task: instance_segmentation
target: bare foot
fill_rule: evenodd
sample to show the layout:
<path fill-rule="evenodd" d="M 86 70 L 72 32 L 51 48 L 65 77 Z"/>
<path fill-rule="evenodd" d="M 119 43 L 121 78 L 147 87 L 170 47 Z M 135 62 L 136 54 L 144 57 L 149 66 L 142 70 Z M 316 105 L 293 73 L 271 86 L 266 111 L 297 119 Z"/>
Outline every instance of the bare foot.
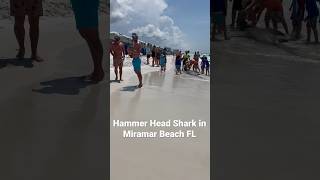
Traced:
<path fill-rule="evenodd" d="M 95 73 L 92 75 L 91 80 L 93 83 L 98 83 L 104 79 L 104 71 L 100 71 L 102 72 Z"/>
<path fill-rule="evenodd" d="M 45 60 L 41 58 L 42 57 L 36 56 L 31 56 L 31 60 L 38 62 L 42 62 Z"/>
<path fill-rule="evenodd" d="M 20 59 L 24 59 L 25 53 L 25 49 L 19 49 L 18 51 L 18 55 L 17 53 L 16 58 Z"/>
<path fill-rule="evenodd" d="M 140 84 L 136 87 L 140 88 L 144 85 Z"/>

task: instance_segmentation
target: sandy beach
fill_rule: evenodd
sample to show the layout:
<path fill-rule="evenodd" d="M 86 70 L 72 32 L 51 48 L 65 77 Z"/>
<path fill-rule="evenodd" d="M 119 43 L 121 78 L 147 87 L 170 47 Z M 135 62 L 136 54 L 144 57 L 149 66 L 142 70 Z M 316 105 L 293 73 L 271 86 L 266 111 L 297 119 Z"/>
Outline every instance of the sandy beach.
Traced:
<path fill-rule="evenodd" d="M 319 45 L 305 44 L 305 25 L 302 39 L 298 41 L 291 41 L 275 45 L 270 42 L 271 35 L 259 23 L 259 28 L 248 29 L 246 32 L 230 31 L 231 41 L 214 42 L 215 68 L 213 114 L 214 123 L 212 131 L 214 136 L 213 140 L 215 149 L 214 163 L 216 169 L 214 177 L 220 180 L 246 180 L 269 179 L 277 180 L 292 179 L 307 179 L 314 180 L 319 179 L 319 132 L 319 112 L 317 108 L 319 104 L 319 93 L 320 87 L 318 81 L 320 69 Z M 288 8 L 289 1 L 285 1 L 285 15 L 288 20 L 287 22 L 290 27 Z"/>
<path fill-rule="evenodd" d="M 188 121 L 192 119 L 201 119 L 207 121 L 207 127 L 202 129 L 194 128 L 198 137 L 193 139 L 183 138 L 152 138 L 142 139 L 136 138 L 126 139 L 122 137 L 122 128 L 113 128 L 111 122 L 111 180 L 127 180 L 131 179 L 148 180 L 178 179 L 191 180 L 197 179 L 204 180 L 209 180 L 210 159 L 209 150 L 210 102 L 210 82 L 208 76 L 197 76 L 190 74 L 175 75 L 174 68 L 174 62 L 172 58 L 168 56 L 167 71 L 164 75 L 159 72 L 159 67 L 153 68 L 148 65 L 143 66 L 142 71 L 148 71 L 143 76 L 144 88 L 138 89 L 132 87 L 137 84 L 137 80 L 134 74 L 124 83 L 111 83 L 110 112 L 110 120 L 116 119 L 124 121 L 141 121 L 153 119 L 159 120 L 180 119 L 183 121 Z M 138 131 L 148 131 L 159 130 L 159 128 L 145 127 L 134 129 Z M 174 131 L 180 129 L 173 127 L 169 130 Z"/>
<path fill-rule="evenodd" d="M 107 149 L 106 144 L 108 136 L 106 130 L 108 116 L 106 112 L 106 101 L 109 95 L 106 90 L 109 84 L 107 80 L 97 85 L 92 85 L 82 82 L 78 77 L 87 74 L 92 70 L 91 58 L 87 46 L 76 30 L 74 18 L 42 17 L 40 24 L 40 31 L 39 53 L 46 61 L 42 63 L 32 62 L 28 59 L 22 60 L 15 60 L 17 45 L 14 35 L 12 21 L 5 19 L 0 21 L 0 37 L 1 41 L 0 48 L 0 80 L 2 84 L 0 100 L 1 117 L 0 136 L 3 143 L 0 150 L 1 162 L 5 162 L 6 166 L 1 168 L 1 179 L 11 180 L 26 179 L 34 180 L 81 179 L 85 180 L 92 179 L 104 179 L 107 175 L 105 169 L 107 165 Z M 100 20 L 101 37 L 105 40 L 106 28 L 106 17 L 102 16 Z M 31 56 L 28 37 L 26 43 L 27 52 L 26 57 Z M 106 79 L 110 79 L 107 72 Z"/>

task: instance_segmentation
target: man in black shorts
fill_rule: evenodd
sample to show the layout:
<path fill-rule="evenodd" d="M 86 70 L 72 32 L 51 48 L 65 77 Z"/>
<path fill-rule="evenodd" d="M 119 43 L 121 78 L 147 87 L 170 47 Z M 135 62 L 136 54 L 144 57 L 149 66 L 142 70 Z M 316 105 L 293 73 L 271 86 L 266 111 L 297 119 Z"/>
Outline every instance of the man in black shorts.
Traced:
<path fill-rule="evenodd" d="M 233 1 L 232 12 L 232 22 L 230 26 L 233 28 L 235 27 L 235 23 L 236 21 L 237 15 L 242 9 L 242 0 L 231 0 L 229 1 Z"/>

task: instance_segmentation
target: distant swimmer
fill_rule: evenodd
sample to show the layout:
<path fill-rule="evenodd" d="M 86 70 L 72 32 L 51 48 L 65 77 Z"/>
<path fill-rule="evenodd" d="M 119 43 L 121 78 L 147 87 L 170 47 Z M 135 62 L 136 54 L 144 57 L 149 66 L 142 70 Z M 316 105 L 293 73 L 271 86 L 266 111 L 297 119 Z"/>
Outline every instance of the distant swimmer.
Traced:
<path fill-rule="evenodd" d="M 15 17 L 14 18 L 14 31 L 16 38 L 18 42 L 19 48 L 16 58 L 21 59 L 23 59 L 25 55 L 25 27 L 24 29 L 25 16 L 28 16 L 28 18 L 30 30 L 29 34 L 31 43 L 31 59 L 38 62 L 42 62 L 43 60 L 42 58 L 38 56 L 37 47 L 38 47 L 39 35 L 39 22 L 40 16 L 43 16 L 42 0 L 10 0 L 10 15 Z"/>
<path fill-rule="evenodd" d="M 142 82 L 141 65 L 141 61 L 140 57 L 141 47 L 140 43 L 138 41 L 138 35 L 136 33 L 132 33 L 132 42 L 133 44 L 131 48 L 129 48 L 129 54 L 131 58 L 133 58 L 132 62 L 135 73 L 136 73 L 139 80 L 139 85 L 136 87 L 141 88 L 142 86 Z"/>
<path fill-rule="evenodd" d="M 114 39 L 114 41 L 111 46 L 111 50 L 110 53 L 111 53 L 113 57 L 113 61 L 114 71 L 116 76 L 115 80 L 118 81 L 118 69 L 119 67 L 119 71 L 120 81 L 124 80 L 122 78 L 122 72 L 123 62 L 125 58 L 125 50 L 123 45 L 121 41 L 120 43 L 120 38 L 119 36 L 115 36 Z"/>

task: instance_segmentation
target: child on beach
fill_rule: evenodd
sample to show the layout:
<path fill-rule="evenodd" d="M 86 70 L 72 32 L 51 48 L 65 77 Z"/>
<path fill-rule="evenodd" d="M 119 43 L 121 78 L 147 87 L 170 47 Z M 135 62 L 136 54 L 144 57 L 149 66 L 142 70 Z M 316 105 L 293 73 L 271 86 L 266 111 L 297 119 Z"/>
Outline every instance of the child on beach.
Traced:
<path fill-rule="evenodd" d="M 317 5 L 317 0 L 306 0 L 306 9 L 308 14 L 306 18 L 305 17 L 305 21 L 307 21 L 306 25 L 307 29 L 307 43 L 311 42 L 310 41 L 311 35 L 311 28 L 314 34 L 315 42 L 316 43 L 320 42 L 318 40 L 317 22 L 317 20 L 319 15 L 319 11 Z"/>
<path fill-rule="evenodd" d="M 204 68 L 206 70 L 205 74 L 208 75 L 209 75 L 210 71 L 210 65 L 208 60 L 206 56 L 204 54 L 202 58 L 201 57 L 202 61 L 201 64 L 202 74 L 204 74 Z"/>
<path fill-rule="evenodd" d="M 166 57 L 165 50 L 162 50 L 160 53 L 160 59 L 159 57 L 160 61 L 159 59 L 160 62 L 159 62 L 161 69 L 160 67 L 160 72 L 165 72 L 166 70 L 166 65 L 167 61 Z"/>
<path fill-rule="evenodd" d="M 177 73 L 182 74 L 181 69 L 181 64 L 182 60 L 181 55 L 177 55 L 176 58 L 175 62 L 176 70 L 176 75 L 177 75 L 179 74 Z"/>

